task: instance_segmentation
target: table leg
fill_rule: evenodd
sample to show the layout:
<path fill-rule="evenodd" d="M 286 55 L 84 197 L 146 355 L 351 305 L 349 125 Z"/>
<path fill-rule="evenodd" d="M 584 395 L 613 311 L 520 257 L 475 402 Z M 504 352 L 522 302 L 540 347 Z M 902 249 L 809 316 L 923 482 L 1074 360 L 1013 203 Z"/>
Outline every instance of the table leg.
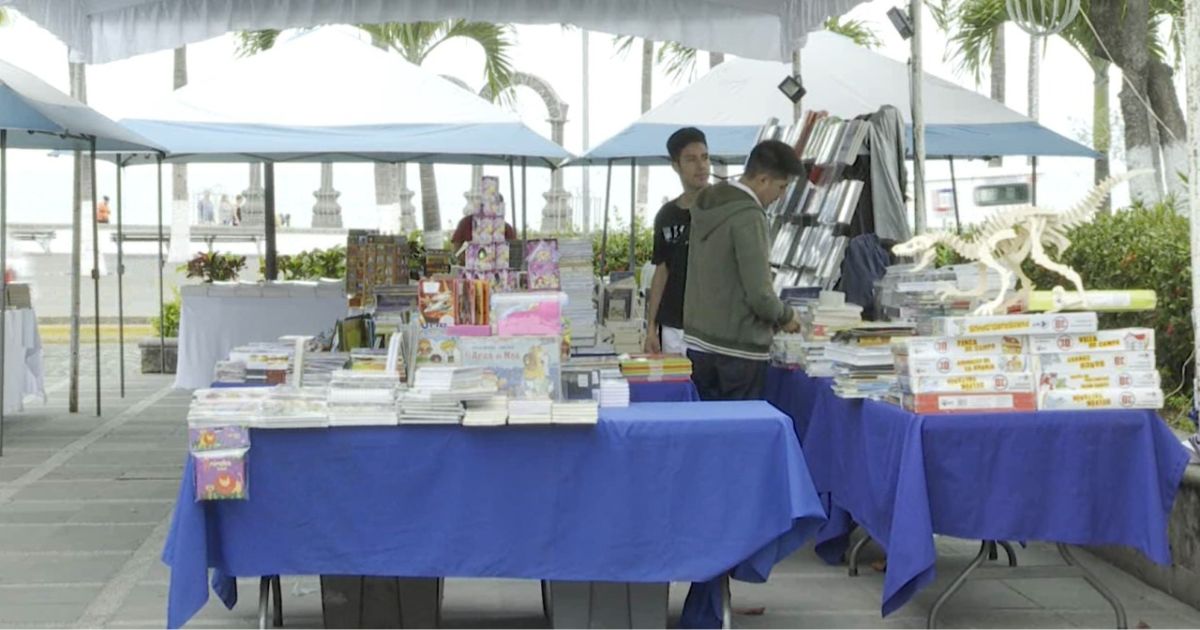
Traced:
<path fill-rule="evenodd" d="M 984 540 L 977 555 L 968 565 L 951 583 L 943 593 L 939 595 L 929 613 L 927 621 L 927 628 L 935 628 L 938 614 L 943 605 L 965 584 L 969 574 L 981 565 L 987 558 L 990 552 L 994 550 L 994 545 Z"/>
<path fill-rule="evenodd" d="M 1110 590 L 1097 579 L 1094 575 L 1075 559 L 1067 544 L 1057 543 L 1056 545 L 1060 554 L 1066 563 L 1079 571 L 1080 576 L 1112 606 L 1115 612 L 1117 620 L 1117 629 L 1123 630 L 1127 628 L 1127 621 L 1126 612 L 1122 604 Z"/>
<path fill-rule="evenodd" d="M 259 630 L 266 630 L 267 626 L 268 606 L 270 590 L 270 576 L 264 576 L 260 578 L 260 584 L 258 610 L 258 626 Z"/>
<path fill-rule="evenodd" d="M 871 540 L 868 534 L 854 544 L 851 549 L 848 558 L 848 569 L 850 578 L 858 576 L 858 558 L 861 551 Z"/>
<path fill-rule="evenodd" d="M 722 628 L 727 630 L 732 628 L 731 590 L 730 589 L 730 578 L 727 573 L 722 579 L 722 586 L 721 590 L 722 600 Z"/>
<path fill-rule="evenodd" d="M 1008 559 L 1008 564 L 1010 567 L 1014 567 L 1018 566 L 1016 553 L 1014 547 L 1008 541 L 997 541 L 999 545 L 1004 548 Z"/>
<path fill-rule="evenodd" d="M 281 581 L 280 575 L 271 577 L 271 585 L 273 593 L 273 601 L 274 605 L 273 616 L 273 623 L 274 627 L 279 628 L 283 627 L 282 604 Z"/>
<path fill-rule="evenodd" d="M 548 626 L 553 627 L 551 611 L 551 593 L 549 580 L 540 580 L 542 600 L 543 614 Z"/>

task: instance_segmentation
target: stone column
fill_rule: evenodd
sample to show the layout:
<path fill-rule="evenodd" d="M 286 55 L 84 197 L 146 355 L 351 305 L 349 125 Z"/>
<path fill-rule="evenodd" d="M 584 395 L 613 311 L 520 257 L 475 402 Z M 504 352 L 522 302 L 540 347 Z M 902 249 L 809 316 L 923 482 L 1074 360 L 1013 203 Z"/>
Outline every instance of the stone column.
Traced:
<path fill-rule="evenodd" d="M 328 162 L 321 162 L 320 188 L 313 193 L 316 200 L 313 210 L 312 227 L 317 228 L 341 228 L 343 224 L 340 205 L 336 202 L 341 193 L 333 189 L 333 164 Z"/>
<path fill-rule="evenodd" d="M 398 191 L 401 219 L 401 229 L 406 234 L 411 232 L 417 230 L 417 223 L 415 219 L 416 209 L 412 201 L 415 193 L 407 187 L 407 165 L 403 163 L 397 164 L 398 176 Z"/>
<path fill-rule="evenodd" d="M 573 222 L 570 193 L 566 191 L 563 182 L 563 173 L 561 169 L 557 169 L 552 172 L 550 190 L 542 195 L 547 202 L 542 214 L 542 232 L 557 232 L 570 230 Z M 557 111 L 552 109 L 548 120 L 551 125 L 551 140 L 562 147 L 564 140 L 564 131 L 568 107 L 566 103 L 558 103 Z"/>
<path fill-rule="evenodd" d="M 241 225 L 246 226 L 260 226 L 264 224 L 265 218 L 265 192 L 262 185 L 262 163 L 255 162 L 249 164 L 250 172 L 250 182 L 247 190 L 243 191 L 244 202 L 242 210 Z"/>
<path fill-rule="evenodd" d="M 479 187 L 481 179 L 483 175 L 483 167 L 479 165 L 472 165 L 469 187 L 468 191 L 463 194 L 466 201 L 463 211 L 463 216 L 469 216 L 475 213 L 478 208 L 482 198 Z"/>

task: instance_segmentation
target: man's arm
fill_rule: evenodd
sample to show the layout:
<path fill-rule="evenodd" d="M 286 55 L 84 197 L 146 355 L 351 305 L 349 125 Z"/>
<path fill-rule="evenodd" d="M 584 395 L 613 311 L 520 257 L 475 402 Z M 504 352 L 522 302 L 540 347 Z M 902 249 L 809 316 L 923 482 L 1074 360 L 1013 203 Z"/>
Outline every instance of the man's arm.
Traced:
<path fill-rule="evenodd" d="M 765 221 L 755 216 L 754 220 L 742 222 L 732 228 L 735 259 L 748 304 L 752 312 L 760 319 L 782 327 L 791 323 L 795 316 L 793 309 L 789 307 L 775 294 L 770 275 L 766 239 Z"/>
<path fill-rule="evenodd" d="M 659 339 L 657 317 L 658 312 L 665 289 L 669 271 L 665 263 L 660 263 L 656 265 L 651 284 L 648 301 L 648 316 L 647 333 L 644 348 L 645 352 L 653 354 L 661 353 L 661 340 Z"/>

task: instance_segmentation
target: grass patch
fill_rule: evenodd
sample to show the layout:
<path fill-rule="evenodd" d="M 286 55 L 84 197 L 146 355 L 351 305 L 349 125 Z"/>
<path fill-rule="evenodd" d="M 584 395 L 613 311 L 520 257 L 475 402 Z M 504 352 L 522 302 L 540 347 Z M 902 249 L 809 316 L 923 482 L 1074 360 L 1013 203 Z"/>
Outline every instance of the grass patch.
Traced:
<path fill-rule="evenodd" d="M 58 344 L 68 344 L 70 339 L 70 324 L 39 324 L 39 332 L 43 345 Z M 153 329 L 149 324 L 126 324 L 125 329 L 125 343 L 137 343 L 141 338 L 155 336 Z M 119 332 L 117 324 L 101 324 L 100 329 L 100 342 L 105 343 L 117 343 L 119 339 Z M 91 325 L 81 325 L 80 332 L 81 343 L 95 343 L 95 328 Z"/>

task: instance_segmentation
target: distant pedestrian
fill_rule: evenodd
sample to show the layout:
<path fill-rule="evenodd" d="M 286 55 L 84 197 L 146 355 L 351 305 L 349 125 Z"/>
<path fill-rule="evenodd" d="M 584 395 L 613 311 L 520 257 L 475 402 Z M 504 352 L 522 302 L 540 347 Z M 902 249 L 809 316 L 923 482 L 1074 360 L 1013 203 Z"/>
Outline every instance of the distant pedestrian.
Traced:
<path fill-rule="evenodd" d="M 198 221 L 202 224 L 212 224 L 214 221 L 214 210 L 213 203 L 211 199 L 211 192 L 205 191 L 197 206 L 198 212 Z"/>
<path fill-rule="evenodd" d="M 245 203 L 245 199 L 243 195 L 239 194 L 235 196 L 235 208 L 234 212 L 233 225 L 241 225 L 242 219 L 242 210 Z"/>
<path fill-rule="evenodd" d="M 219 214 L 221 225 L 233 225 L 235 209 L 227 194 L 222 194 L 219 203 Z"/>
<path fill-rule="evenodd" d="M 96 219 L 98 223 L 107 224 L 110 222 L 110 211 L 109 198 L 108 196 L 104 196 L 96 208 Z"/>

